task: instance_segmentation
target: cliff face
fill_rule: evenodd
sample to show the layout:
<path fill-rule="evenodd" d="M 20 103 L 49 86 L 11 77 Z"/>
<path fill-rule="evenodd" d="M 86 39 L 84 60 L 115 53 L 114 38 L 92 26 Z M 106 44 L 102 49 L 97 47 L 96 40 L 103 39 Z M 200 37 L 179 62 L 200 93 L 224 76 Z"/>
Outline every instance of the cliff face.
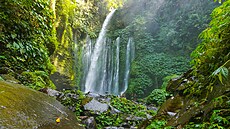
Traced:
<path fill-rule="evenodd" d="M 103 18 L 104 14 L 107 10 L 100 7 L 100 6 L 96 5 L 102 2 L 88 1 L 87 2 L 81 1 L 69 0 L 65 1 L 61 0 L 56 1 L 55 11 L 56 17 L 55 21 L 56 33 L 58 43 L 57 48 L 51 57 L 52 64 L 56 67 L 56 71 L 51 77 L 52 80 L 57 87 L 57 89 L 76 87 L 79 83 L 81 74 L 80 70 L 81 70 L 81 51 L 85 39 L 87 34 L 96 38 L 97 32 L 102 22 L 99 20 Z"/>

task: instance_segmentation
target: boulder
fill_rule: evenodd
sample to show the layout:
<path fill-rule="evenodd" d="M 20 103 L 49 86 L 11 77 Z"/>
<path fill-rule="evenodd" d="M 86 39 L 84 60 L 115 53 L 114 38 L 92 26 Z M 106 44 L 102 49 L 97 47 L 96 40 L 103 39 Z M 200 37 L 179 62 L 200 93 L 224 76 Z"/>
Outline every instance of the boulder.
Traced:
<path fill-rule="evenodd" d="M 0 81 L 0 128 L 3 129 L 7 128 L 8 129 L 30 129 L 34 128 L 51 129 L 79 129 L 84 128 L 79 125 L 77 120 L 72 112 L 71 112 L 59 102 L 54 98 L 40 92 L 33 90 L 21 85 L 7 82 L 3 81 Z"/>
<path fill-rule="evenodd" d="M 94 112 L 95 113 L 101 113 L 105 112 L 109 109 L 109 105 L 104 103 L 102 103 L 93 98 L 90 102 L 84 105 L 84 110 L 89 110 Z"/>

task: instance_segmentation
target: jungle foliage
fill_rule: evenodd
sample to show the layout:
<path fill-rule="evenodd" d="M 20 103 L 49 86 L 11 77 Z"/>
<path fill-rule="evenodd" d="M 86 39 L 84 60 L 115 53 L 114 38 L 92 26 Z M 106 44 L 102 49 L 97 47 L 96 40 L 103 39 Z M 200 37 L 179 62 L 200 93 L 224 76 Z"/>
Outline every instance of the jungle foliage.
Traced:
<path fill-rule="evenodd" d="M 51 73 L 56 72 L 60 72 L 61 75 L 69 77 L 69 79 L 76 82 L 77 74 L 80 76 L 82 74 L 75 72 L 80 70 L 80 65 L 76 68 L 76 60 L 73 59 L 81 53 L 76 53 L 76 43 L 84 38 L 88 33 L 91 37 L 95 37 L 99 31 L 102 20 L 106 16 L 108 9 L 112 7 L 116 8 L 122 6 L 122 2 L 117 0 L 103 0 L 105 1 L 97 0 L 90 1 L 72 0 L 37 0 L 33 1 L 19 0 L 5 0 L 0 2 L 0 68 L 7 68 L 13 70 L 17 79 L 21 80 L 23 84 L 32 86 L 36 89 L 43 87 L 55 87 L 49 79 L 48 79 Z"/>
<path fill-rule="evenodd" d="M 230 115 L 229 108 L 230 108 L 229 101 L 230 93 L 229 95 L 230 82 L 230 78 L 229 74 L 230 66 L 229 62 L 230 48 L 229 40 L 230 34 L 230 21 L 229 17 L 230 7 L 230 0 L 222 2 L 224 3 L 221 6 L 214 9 L 211 15 L 212 16 L 212 20 L 207 28 L 200 34 L 201 42 L 192 54 L 192 69 L 176 80 L 170 81 L 167 87 L 167 91 L 174 93 L 174 98 L 167 100 L 162 106 L 157 115 L 157 117 L 168 122 L 164 126 L 182 127 L 187 128 L 207 129 L 217 128 L 222 129 L 229 128 L 230 122 L 229 113 Z M 168 110 L 176 113 L 177 115 L 170 118 L 166 117 L 160 117 L 166 115 L 164 112 Z M 184 103 L 182 105 L 174 104 L 179 101 Z M 154 125 L 156 119 L 151 123 Z"/>
<path fill-rule="evenodd" d="M 195 48 L 199 41 L 198 36 L 201 31 L 207 27 L 210 20 L 209 16 L 211 12 L 217 5 L 212 1 L 208 1 L 204 0 L 200 1 L 193 1 L 187 0 L 183 1 L 167 0 L 150 1 L 146 0 L 132 1 L 126 1 L 126 3 L 122 9 L 117 11 L 110 30 L 110 37 L 121 37 L 121 60 L 120 68 L 123 69 L 125 57 L 125 50 L 128 38 L 133 37 L 135 44 L 135 58 L 132 64 L 129 84 L 129 88 L 127 92 L 127 97 L 132 98 L 142 98 L 150 94 L 153 89 L 160 88 L 163 82 L 163 78 L 170 75 L 175 74 L 179 75 L 188 70 L 191 66 L 189 65 L 190 59 L 190 54 Z M 121 73 L 121 79 L 125 73 Z M 122 80 L 119 85 L 123 85 Z"/>
<path fill-rule="evenodd" d="M 20 74 L 24 71 L 33 72 L 39 71 L 43 71 L 47 76 L 55 69 L 50 62 L 49 57 L 54 51 L 56 47 L 56 36 L 53 25 L 54 17 L 52 10 L 50 8 L 48 0 L 37 0 L 33 1 L 21 0 L 7 0 L 5 1 L 1 1 L 0 8 L 0 54 L 0 67 L 6 67 Z M 26 84 L 26 79 L 21 81 Z M 19 76 L 15 76 L 20 80 Z M 46 86 L 50 86 L 52 85 L 47 84 Z"/>
<path fill-rule="evenodd" d="M 166 87 L 167 87 L 169 81 L 172 79 L 178 78 L 178 75 L 174 75 L 176 74 L 170 76 L 166 76 L 163 80 L 164 81 L 161 87 L 157 89 L 154 89 L 145 99 L 146 102 L 144 102 L 148 105 L 153 105 L 157 107 L 161 106 L 166 100 L 167 99 L 172 96 L 172 94 L 166 91 Z"/>
<path fill-rule="evenodd" d="M 230 66 L 230 39 L 229 41 L 230 33 L 230 20 L 229 16 L 230 8 L 230 0 L 224 2 L 221 6 L 217 8 L 212 12 L 212 16 L 213 20 L 210 22 L 209 27 L 202 32 L 200 36 L 202 40 L 202 42 L 196 49 L 192 54 L 193 59 L 192 62 L 193 66 L 193 70 L 192 74 L 200 81 L 193 83 L 192 87 L 196 88 L 196 92 L 190 92 L 189 96 L 194 95 L 198 91 L 202 91 L 199 93 L 204 93 L 206 94 L 203 99 L 209 102 L 210 100 L 214 102 L 214 108 L 209 112 L 210 114 L 209 121 L 204 119 L 202 124 L 195 122 L 194 123 L 201 128 L 224 128 L 229 127 L 230 123 L 229 112 L 229 100 L 230 94 L 228 93 L 228 89 L 230 86 L 230 78 L 229 74 Z M 216 89 L 220 90 L 218 94 L 215 90 Z"/>

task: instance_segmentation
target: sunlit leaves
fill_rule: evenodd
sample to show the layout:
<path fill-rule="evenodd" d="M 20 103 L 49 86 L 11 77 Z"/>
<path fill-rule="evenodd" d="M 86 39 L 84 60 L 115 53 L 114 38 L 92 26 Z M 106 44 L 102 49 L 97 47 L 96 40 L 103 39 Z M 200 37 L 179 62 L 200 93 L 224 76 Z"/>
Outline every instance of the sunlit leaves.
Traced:
<path fill-rule="evenodd" d="M 161 89 L 154 89 L 151 93 L 147 98 L 147 102 L 145 103 L 150 104 L 152 104 L 156 106 L 160 106 L 162 103 L 166 101 L 166 97 L 170 96 L 169 95 L 166 91 L 167 90 Z"/>
<path fill-rule="evenodd" d="M 148 125 L 146 129 L 158 129 L 162 128 L 167 129 L 167 127 L 165 127 L 165 126 L 167 122 L 164 120 L 154 120 L 154 122 L 153 120 L 149 126 Z M 171 127 L 168 128 L 171 129 Z"/>
<path fill-rule="evenodd" d="M 221 5 L 222 1 L 222 0 L 214 0 L 214 2 L 217 2 L 218 1 Z"/>
<path fill-rule="evenodd" d="M 214 76 L 218 76 L 219 80 L 223 85 L 224 83 L 223 82 L 223 78 L 226 79 L 228 79 L 229 73 L 228 69 L 225 67 L 222 66 L 220 67 L 213 72 L 212 74 L 213 78 Z"/>
<path fill-rule="evenodd" d="M 210 24 L 210 25 L 211 26 L 201 33 L 200 38 L 202 38 L 202 42 L 196 49 L 192 54 L 192 56 L 194 59 L 192 62 L 194 66 L 193 67 L 194 69 L 198 69 L 199 72 L 206 75 L 206 76 L 217 77 L 219 81 L 223 84 L 224 84 L 224 79 L 225 81 L 228 77 L 228 67 L 230 66 L 227 66 L 229 58 L 228 54 L 230 49 L 229 38 L 230 34 L 229 33 L 229 26 L 230 20 L 229 16 L 230 6 L 229 7 L 230 1 L 226 1 L 219 7 L 214 10 L 212 14 L 213 19 Z M 195 75 L 200 73 L 193 72 L 196 73 Z"/>
<path fill-rule="evenodd" d="M 105 1 L 107 4 L 107 8 L 110 8 L 108 9 L 113 8 L 115 9 L 122 6 L 123 4 L 123 0 L 105 0 Z"/>

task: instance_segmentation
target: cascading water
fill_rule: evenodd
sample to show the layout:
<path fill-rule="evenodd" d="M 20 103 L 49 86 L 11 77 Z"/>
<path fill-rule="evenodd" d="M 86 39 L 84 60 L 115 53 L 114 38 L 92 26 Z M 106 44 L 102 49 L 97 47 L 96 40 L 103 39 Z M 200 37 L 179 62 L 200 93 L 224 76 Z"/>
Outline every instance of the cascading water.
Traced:
<path fill-rule="evenodd" d="M 85 86 L 85 92 L 93 92 L 97 93 L 104 94 L 104 87 L 98 88 L 96 88 L 97 85 L 104 85 L 102 80 L 101 84 L 98 84 L 98 81 L 97 82 L 98 78 L 100 81 L 100 74 L 103 74 L 102 77 L 104 77 L 104 73 L 108 72 L 104 69 L 103 73 L 101 73 L 99 72 L 100 68 L 98 67 L 101 67 L 100 63 L 104 63 L 98 61 L 99 56 L 100 56 L 104 46 L 105 46 L 105 43 L 104 43 L 106 39 L 105 40 L 105 36 L 107 28 L 107 27 L 113 15 L 116 10 L 112 10 L 106 18 L 104 22 L 100 33 L 94 48 L 92 56 L 90 62 L 90 66 L 86 77 Z"/>
<path fill-rule="evenodd" d="M 103 26 L 96 42 L 96 44 L 94 40 L 91 40 L 89 36 L 87 36 L 85 46 L 83 46 L 83 53 L 82 57 L 83 69 L 83 73 L 81 81 L 82 89 L 85 93 L 90 92 L 102 94 L 110 93 L 109 94 L 121 95 L 127 90 L 128 86 L 128 83 L 130 64 L 134 57 L 134 46 L 133 39 L 129 37 L 129 40 L 127 44 L 126 55 L 126 59 L 125 74 L 123 82 L 124 82 L 124 86 L 122 87 L 118 84 L 122 82 L 122 81 L 119 81 L 120 77 L 119 75 L 120 73 L 120 37 L 117 38 L 116 41 L 112 41 L 111 39 L 107 38 L 105 38 L 106 32 L 107 27 L 111 18 L 115 11 L 114 9 L 106 18 L 103 24 Z"/>
<path fill-rule="evenodd" d="M 134 58 L 135 48 L 133 40 L 133 38 L 129 38 L 127 45 L 126 52 L 125 73 L 123 80 L 123 87 L 119 86 L 119 79 L 121 79 L 119 75 L 120 73 L 120 37 L 119 37 L 115 40 L 117 41 L 112 41 L 112 40 L 108 38 L 104 38 L 103 42 L 101 44 L 101 51 L 99 56 L 98 57 L 97 62 L 97 66 L 94 72 L 94 79 L 95 77 L 93 84 L 95 85 L 92 87 L 90 87 L 90 92 L 96 93 L 105 94 L 106 92 L 110 94 L 121 95 L 127 90 L 128 86 L 128 80 L 129 76 L 130 66 L 131 63 Z M 90 66 L 92 62 L 93 53 L 94 49 L 92 45 L 96 43 L 87 36 L 86 43 L 83 49 L 83 55 L 82 59 L 83 67 L 82 86 L 82 90 L 86 92 L 88 92 L 85 90 L 87 81 L 86 77 L 89 73 Z"/>
<path fill-rule="evenodd" d="M 124 86 L 121 92 L 121 95 L 124 94 L 125 90 L 126 91 L 128 87 L 129 76 L 130 70 L 130 65 L 134 58 L 135 50 L 135 46 L 133 40 L 134 39 L 130 37 L 127 44 L 126 55 L 126 62 L 125 71 L 124 82 Z"/>
<path fill-rule="evenodd" d="M 116 40 L 116 63 L 115 67 L 114 80 L 114 92 L 115 94 L 119 94 L 119 66 L 120 60 L 119 62 L 119 57 L 120 53 L 119 55 L 120 51 L 120 38 L 119 36 Z"/>

